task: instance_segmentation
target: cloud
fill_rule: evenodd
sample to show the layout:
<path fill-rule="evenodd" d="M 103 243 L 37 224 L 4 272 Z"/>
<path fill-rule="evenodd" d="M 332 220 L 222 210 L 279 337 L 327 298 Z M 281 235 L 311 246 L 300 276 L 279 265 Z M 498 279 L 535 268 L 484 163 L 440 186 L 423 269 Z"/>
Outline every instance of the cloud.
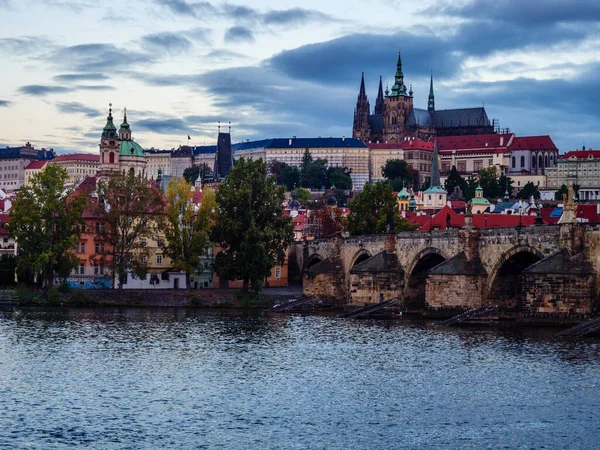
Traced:
<path fill-rule="evenodd" d="M 253 32 L 249 29 L 245 27 L 241 26 L 233 26 L 226 30 L 224 37 L 225 42 L 230 43 L 254 42 L 254 37 Z"/>
<path fill-rule="evenodd" d="M 28 56 L 32 53 L 40 51 L 44 51 L 54 46 L 54 44 L 46 36 L 20 36 L 22 37 L 6 38 L 0 38 L 0 51 L 11 55 L 24 56 Z"/>
<path fill-rule="evenodd" d="M 301 8 L 293 8 L 285 10 L 271 10 L 264 14 L 263 20 L 266 25 L 276 25 L 281 26 L 294 24 L 295 25 L 303 24 L 311 22 L 326 22 L 337 21 L 332 17 L 318 11 Z"/>
<path fill-rule="evenodd" d="M 179 34 L 170 32 L 163 32 L 161 33 L 150 34 L 142 37 L 141 41 L 141 46 L 147 51 L 152 53 L 155 52 L 170 54 L 174 54 L 183 53 L 191 49 L 193 45 L 191 41 L 185 37 Z"/>
<path fill-rule="evenodd" d="M 241 53 L 224 49 L 213 49 L 203 57 L 215 61 L 222 61 L 222 62 L 235 60 L 240 61 L 248 58 L 249 57 Z"/>
<path fill-rule="evenodd" d="M 108 80 L 109 78 L 108 76 L 100 73 L 73 73 L 69 74 L 63 74 L 54 76 L 53 78 L 55 81 L 64 82 L 91 81 L 102 80 Z"/>
<path fill-rule="evenodd" d="M 67 67 L 72 70 L 80 72 L 100 72 L 110 67 L 113 70 L 120 68 L 129 68 L 136 65 L 142 65 L 154 62 L 154 57 L 147 53 L 136 52 L 118 48 L 112 44 L 93 43 L 95 44 L 84 44 L 62 48 L 52 53 L 47 59 L 58 66 Z"/>
<path fill-rule="evenodd" d="M 70 114 L 72 113 L 83 114 L 91 118 L 95 118 L 100 116 L 103 114 L 98 110 L 94 109 L 84 105 L 78 102 L 60 102 L 56 103 L 57 109 L 62 113 Z"/>
<path fill-rule="evenodd" d="M 11 101 L 3 100 L 0 99 L 0 107 L 7 107 L 11 105 L 12 103 Z"/>
<path fill-rule="evenodd" d="M 596 22 L 600 20 L 600 4 L 595 0 L 571 0 L 567 2 L 560 0 L 537 0 L 533 2 L 525 2 L 521 0 L 474 0 L 457 6 L 456 2 L 442 1 L 425 10 L 425 13 L 433 15 L 450 16 L 468 19 L 488 20 L 523 24 L 538 27 L 544 27 L 550 24 L 574 22 Z"/>
<path fill-rule="evenodd" d="M 185 0 L 154 0 L 155 3 L 166 8 L 174 14 L 178 15 L 195 17 L 199 17 L 203 15 L 214 14 L 218 11 L 210 2 L 189 2 Z"/>
<path fill-rule="evenodd" d="M 189 127 L 183 119 L 175 118 L 152 118 L 148 119 L 136 120 L 132 125 L 132 127 L 138 128 L 160 134 L 176 134 L 180 132 L 189 132 Z"/>
<path fill-rule="evenodd" d="M 63 93 L 71 92 L 81 90 L 110 90 L 115 89 L 110 86 L 100 85 L 78 86 L 45 85 L 27 85 L 19 88 L 19 92 L 26 95 L 35 96 L 45 96 L 50 94 Z"/>

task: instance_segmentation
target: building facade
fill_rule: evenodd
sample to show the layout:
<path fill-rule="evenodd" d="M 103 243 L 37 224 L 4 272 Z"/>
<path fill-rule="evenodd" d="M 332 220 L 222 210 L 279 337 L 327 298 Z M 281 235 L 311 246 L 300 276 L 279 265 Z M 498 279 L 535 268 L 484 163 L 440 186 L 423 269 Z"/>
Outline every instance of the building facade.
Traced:
<path fill-rule="evenodd" d="M 95 177 L 99 168 L 100 158 L 98 154 L 81 153 L 76 154 L 68 154 L 56 156 L 51 162 L 52 164 L 56 164 L 64 168 L 67 172 L 69 178 L 67 183 L 72 186 L 82 181 L 88 177 Z"/>
<path fill-rule="evenodd" d="M 34 161 L 48 161 L 54 158 L 55 154 L 53 149 L 47 150 L 46 149 L 36 150 L 28 141 L 25 146 L 19 147 L 7 147 L 0 150 L 0 188 L 7 190 L 17 190 L 26 183 L 25 172 L 30 163 Z"/>
<path fill-rule="evenodd" d="M 559 190 L 562 185 L 569 186 L 573 184 L 579 185 L 580 188 L 578 194 L 579 200 L 600 200 L 600 150 L 577 150 L 568 152 L 558 158 L 556 167 L 546 169 L 547 183 L 547 190 L 553 192 Z"/>

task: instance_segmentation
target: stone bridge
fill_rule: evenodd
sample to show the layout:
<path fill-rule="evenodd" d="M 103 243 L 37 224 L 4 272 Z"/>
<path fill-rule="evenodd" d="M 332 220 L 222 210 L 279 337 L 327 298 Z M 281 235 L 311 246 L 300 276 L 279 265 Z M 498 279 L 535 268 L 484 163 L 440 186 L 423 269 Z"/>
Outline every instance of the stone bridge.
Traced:
<path fill-rule="evenodd" d="M 291 256 L 303 273 L 304 294 L 361 304 L 381 302 L 392 298 L 401 300 L 407 308 L 447 308 L 466 309 L 490 304 L 536 313 L 568 313 L 589 314 L 598 310 L 598 270 L 600 266 L 600 226 L 572 223 L 569 224 L 532 226 L 521 228 L 457 229 L 325 239 L 296 244 Z"/>

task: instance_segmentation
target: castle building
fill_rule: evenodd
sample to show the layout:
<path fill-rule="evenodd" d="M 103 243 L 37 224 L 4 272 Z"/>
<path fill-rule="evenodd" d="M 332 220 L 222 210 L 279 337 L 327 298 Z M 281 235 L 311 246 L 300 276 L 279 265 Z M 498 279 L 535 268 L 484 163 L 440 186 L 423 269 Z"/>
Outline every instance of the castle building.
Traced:
<path fill-rule="evenodd" d="M 146 176 L 146 155 L 142 147 L 132 139 L 132 133 L 129 125 L 127 121 L 127 112 L 125 108 L 123 122 L 118 131 L 113 122 L 112 111 L 112 103 L 109 109 L 109 114 L 101 138 L 100 147 L 100 163 L 97 177 L 100 179 L 109 177 L 117 173 L 132 172 L 139 176 Z"/>
<path fill-rule="evenodd" d="M 366 94 L 363 73 L 356 105 L 354 113 L 353 136 L 367 143 L 398 143 L 407 137 L 428 140 L 433 136 L 446 136 L 488 134 L 494 133 L 494 127 L 490 121 L 484 107 L 441 110 L 436 110 L 432 75 L 430 81 L 430 88 L 427 109 L 415 108 L 413 104 L 413 95 L 412 86 L 408 91 L 404 81 L 401 56 L 399 52 L 395 81 L 390 92 L 386 87 L 384 96 L 381 76 L 374 112 L 371 114 L 370 105 Z"/>

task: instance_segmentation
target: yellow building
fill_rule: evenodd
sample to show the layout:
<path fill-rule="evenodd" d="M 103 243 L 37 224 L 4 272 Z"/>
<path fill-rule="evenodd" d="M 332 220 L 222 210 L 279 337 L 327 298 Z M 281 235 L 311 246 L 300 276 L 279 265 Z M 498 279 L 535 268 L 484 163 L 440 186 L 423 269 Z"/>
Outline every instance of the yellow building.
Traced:
<path fill-rule="evenodd" d="M 146 177 L 149 179 L 156 179 L 158 175 L 159 170 L 162 170 L 162 175 L 166 176 L 170 175 L 170 161 L 172 150 L 157 150 L 153 148 L 145 151 L 146 159 L 147 159 L 146 172 Z"/>
<path fill-rule="evenodd" d="M 44 170 L 44 169 L 48 161 L 32 161 L 25 167 L 24 174 L 24 185 L 29 187 L 30 181 L 32 176 Z"/>
<path fill-rule="evenodd" d="M 71 185 L 75 185 L 87 177 L 95 177 L 99 167 L 99 158 L 100 160 L 99 154 L 79 153 L 77 154 L 71 154 L 61 155 L 54 158 L 48 163 L 56 164 L 66 169 L 69 179 L 67 183 Z"/>

